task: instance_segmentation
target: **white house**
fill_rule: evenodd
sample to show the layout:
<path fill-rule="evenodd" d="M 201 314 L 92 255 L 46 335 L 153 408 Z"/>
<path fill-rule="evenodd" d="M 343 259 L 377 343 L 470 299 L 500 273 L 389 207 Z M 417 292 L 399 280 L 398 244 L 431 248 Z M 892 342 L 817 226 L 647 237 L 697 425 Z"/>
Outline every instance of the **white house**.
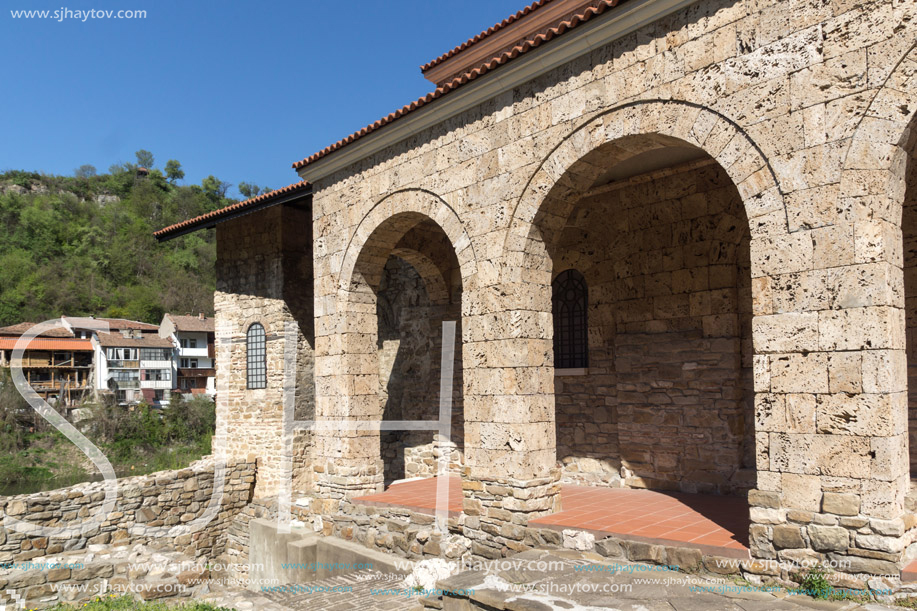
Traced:
<path fill-rule="evenodd" d="M 168 338 L 174 347 L 174 367 L 177 372 L 177 383 L 174 387 L 186 394 L 206 394 L 212 397 L 215 395 L 214 320 L 203 315 L 191 316 L 177 315 L 166 313 L 159 328 L 159 338 Z"/>
<path fill-rule="evenodd" d="M 78 337 L 91 338 L 95 353 L 96 373 L 94 383 L 96 389 L 113 391 L 119 402 L 124 404 L 135 403 L 143 400 L 151 405 L 162 406 L 169 401 L 175 378 L 173 367 L 173 347 L 170 341 L 158 336 L 159 327 L 152 324 L 122 319 L 100 318 L 95 320 L 106 323 L 109 328 L 108 333 L 81 327 L 78 319 L 64 317 L 64 323 Z"/>

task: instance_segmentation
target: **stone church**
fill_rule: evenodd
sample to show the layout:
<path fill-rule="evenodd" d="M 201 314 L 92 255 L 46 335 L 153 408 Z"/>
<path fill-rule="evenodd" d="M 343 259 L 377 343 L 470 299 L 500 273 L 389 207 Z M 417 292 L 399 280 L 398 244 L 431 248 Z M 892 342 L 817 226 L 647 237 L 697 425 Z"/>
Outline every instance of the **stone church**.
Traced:
<path fill-rule="evenodd" d="M 326 519 L 355 499 L 381 493 L 398 481 L 433 477 L 443 462 L 462 486 L 450 530 L 469 541 L 476 555 L 498 557 L 533 546 L 532 524 L 565 510 L 564 488 L 656 491 L 745 508 L 744 553 L 752 559 L 847 559 L 860 572 L 887 574 L 916 558 L 917 522 L 909 496 L 917 452 L 917 395 L 908 400 L 917 368 L 917 2 L 904 0 L 540 0 L 421 67 L 433 92 L 293 165 L 300 182 L 156 232 L 161 241 L 213 226 L 217 241 L 217 450 L 233 459 L 258 460 L 256 498 L 273 498 L 283 490 L 287 466 L 292 473 L 292 495 L 308 495 Z M 449 438 L 429 430 L 389 430 L 378 422 L 436 420 L 440 409 L 445 321 L 456 321 Z"/>

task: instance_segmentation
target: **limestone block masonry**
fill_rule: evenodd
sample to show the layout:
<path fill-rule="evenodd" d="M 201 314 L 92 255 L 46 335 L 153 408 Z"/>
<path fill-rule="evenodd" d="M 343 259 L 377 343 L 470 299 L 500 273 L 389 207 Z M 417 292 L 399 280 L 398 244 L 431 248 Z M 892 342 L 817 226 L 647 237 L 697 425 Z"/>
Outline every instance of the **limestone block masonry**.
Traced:
<path fill-rule="evenodd" d="M 907 507 L 916 405 L 908 405 L 907 329 L 916 328 L 914 219 L 917 6 L 906 0 L 712 0 L 695 3 L 611 41 L 596 40 L 587 53 L 335 171 L 301 170 L 312 184 L 312 212 L 279 205 L 219 225 L 217 313 L 218 423 L 229 457 L 258 461 L 257 497 L 278 493 L 284 452 L 291 452 L 297 491 L 335 502 L 378 490 L 395 470 L 429 474 L 416 460 L 430 440 L 382 439 L 378 431 L 333 428 L 301 435 L 292 449 L 283 447 L 283 388 L 295 388 L 297 413 L 337 423 L 382 417 L 389 396 L 406 388 L 387 384 L 394 349 L 381 321 L 385 269 L 392 256 L 410 264 L 424 283 L 410 307 L 438 307 L 437 317 L 460 305 L 462 434 L 454 470 L 462 470 L 466 535 L 481 556 L 513 552 L 505 533 L 560 508 L 560 481 L 748 495 L 751 519 L 750 550 L 754 559 L 847 559 L 865 573 L 893 574 L 915 554 L 916 521 Z M 555 370 L 552 280 L 569 267 L 581 271 L 589 284 L 587 367 L 575 376 Z M 245 331 L 255 321 L 267 329 L 268 388 L 248 389 L 245 380 Z M 531 53 L 546 58 L 584 30 L 574 29 Z M 465 86 L 476 87 L 510 70 L 511 62 Z M 283 354 L 290 341 L 299 367 L 284 371 Z M 421 325 L 400 321 L 397 328 L 422 340 Z M 382 141 L 370 137 L 348 145 L 351 151 Z M 420 112 L 435 117 L 438 99 Z"/>

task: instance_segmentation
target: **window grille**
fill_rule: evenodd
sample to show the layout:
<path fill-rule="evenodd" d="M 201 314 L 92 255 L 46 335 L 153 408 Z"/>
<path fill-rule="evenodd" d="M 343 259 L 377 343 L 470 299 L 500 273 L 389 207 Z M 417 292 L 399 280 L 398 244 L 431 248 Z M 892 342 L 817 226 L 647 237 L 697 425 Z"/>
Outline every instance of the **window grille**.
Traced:
<path fill-rule="evenodd" d="M 569 269 L 559 274 L 552 283 L 552 301 L 554 336 L 554 352 L 555 368 L 559 369 L 588 367 L 587 311 L 588 305 L 588 288 L 584 277 L 577 270 Z"/>
<path fill-rule="evenodd" d="M 264 327 L 259 323 L 253 323 L 249 328 L 247 334 L 247 387 L 250 389 L 259 389 L 266 388 L 266 339 Z"/>

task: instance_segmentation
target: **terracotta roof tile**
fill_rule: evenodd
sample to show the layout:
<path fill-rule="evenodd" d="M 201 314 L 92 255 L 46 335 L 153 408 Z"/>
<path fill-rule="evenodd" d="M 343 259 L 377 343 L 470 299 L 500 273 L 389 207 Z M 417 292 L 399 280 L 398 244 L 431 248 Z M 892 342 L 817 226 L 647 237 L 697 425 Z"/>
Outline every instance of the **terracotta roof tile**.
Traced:
<path fill-rule="evenodd" d="M 31 328 L 37 324 L 32 322 L 24 322 L 4 327 L 0 327 L 0 336 L 19 336 L 25 333 Z M 72 333 L 64 328 L 56 328 L 45 331 L 39 335 L 43 337 L 55 337 L 66 338 L 73 337 Z"/>
<path fill-rule="evenodd" d="M 40 337 L 30 340 L 27 346 L 26 350 L 51 350 L 74 351 L 93 351 L 91 340 L 86 339 L 70 338 L 48 339 Z M 0 349 L 7 350 L 14 350 L 18 338 L 5 337 L 0 339 Z"/>
<path fill-rule="evenodd" d="M 271 191 L 246 200 L 235 203 L 197 217 L 177 223 L 154 232 L 154 236 L 158 238 L 164 237 L 179 230 L 203 224 L 220 218 L 229 214 L 262 204 L 280 196 L 290 194 L 310 187 L 309 182 L 301 181 L 282 188 Z"/>
<path fill-rule="evenodd" d="M 182 315 L 166 314 L 172 321 L 177 331 L 192 332 L 214 332 L 215 328 L 214 317 L 206 317 L 202 319 L 197 316 L 187 315 Z"/>
<path fill-rule="evenodd" d="M 106 333 L 100 332 L 96 334 L 101 346 L 122 347 L 147 347 L 170 348 L 174 346 L 169 338 L 160 338 L 157 336 L 147 336 L 140 338 L 125 338 L 121 333 Z"/>
<path fill-rule="evenodd" d="M 552 0 L 539 0 L 524 8 L 491 27 L 429 62 L 420 66 L 421 71 L 426 71 L 490 36 L 549 3 Z"/>
<path fill-rule="evenodd" d="M 158 325 L 120 318 L 95 318 L 95 320 L 107 323 L 111 329 L 126 329 L 146 331 L 158 331 Z"/>
<path fill-rule="evenodd" d="M 618 5 L 622 0 L 604 0 L 593 7 L 590 7 L 542 33 L 538 34 L 476 68 L 437 88 L 432 92 L 397 110 L 343 139 L 300 161 L 294 163 L 293 168 L 298 170 L 336 151 L 453 91 L 483 75 L 544 44 Z"/>

